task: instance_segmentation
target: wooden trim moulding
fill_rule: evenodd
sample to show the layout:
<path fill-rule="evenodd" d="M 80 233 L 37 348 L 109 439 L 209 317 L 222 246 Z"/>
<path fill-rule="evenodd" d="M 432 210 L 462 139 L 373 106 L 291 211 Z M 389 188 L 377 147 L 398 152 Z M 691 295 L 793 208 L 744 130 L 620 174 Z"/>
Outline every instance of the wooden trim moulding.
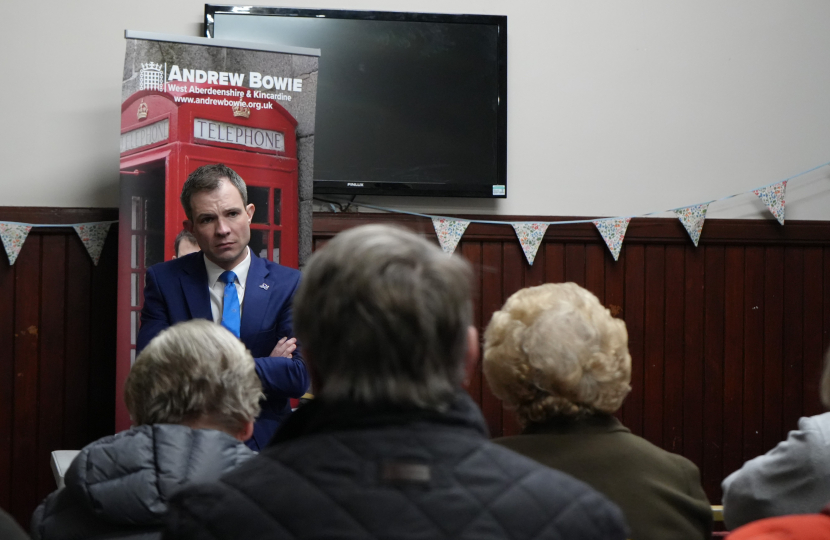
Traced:
<path fill-rule="evenodd" d="M 830 221 L 790 220 L 783 227 L 775 219 L 707 219 L 704 225 L 699 245 L 737 244 L 752 245 L 786 244 L 791 245 L 830 245 Z M 430 219 L 406 214 L 366 213 L 341 213 L 317 212 L 313 216 L 313 236 L 318 239 L 330 238 L 343 230 L 361 225 L 375 223 L 394 223 L 424 234 L 434 235 L 434 230 Z M 626 232 L 624 243 L 659 244 L 690 244 L 688 233 L 677 218 L 633 218 Z M 449 217 L 460 219 L 492 219 L 504 221 L 506 225 L 471 223 L 461 240 L 507 240 L 517 238 L 509 223 L 516 221 L 531 221 L 546 222 L 594 219 L 583 217 L 454 215 Z M 549 226 L 544 240 L 564 242 L 603 242 L 602 238 L 594 225 L 590 223 Z"/>
<path fill-rule="evenodd" d="M 34 224 L 70 224 L 104 221 L 119 220 L 119 208 L 50 207 L 40 207 L 0 206 L 0 221 L 11 221 Z M 66 228 L 54 228 L 53 231 L 65 234 Z M 42 229 L 38 232 L 47 232 L 47 229 Z"/>

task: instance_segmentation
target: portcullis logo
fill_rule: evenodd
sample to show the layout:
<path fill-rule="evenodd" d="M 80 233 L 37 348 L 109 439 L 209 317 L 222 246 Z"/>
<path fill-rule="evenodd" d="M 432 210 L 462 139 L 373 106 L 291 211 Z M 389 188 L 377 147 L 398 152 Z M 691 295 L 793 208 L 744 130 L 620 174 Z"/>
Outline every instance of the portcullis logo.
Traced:
<path fill-rule="evenodd" d="M 142 63 L 140 73 L 139 90 L 152 90 L 163 91 L 165 90 L 164 86 L 166 82 L 166 65 L 159 64 L 152 62 L 147 63 Z"/>

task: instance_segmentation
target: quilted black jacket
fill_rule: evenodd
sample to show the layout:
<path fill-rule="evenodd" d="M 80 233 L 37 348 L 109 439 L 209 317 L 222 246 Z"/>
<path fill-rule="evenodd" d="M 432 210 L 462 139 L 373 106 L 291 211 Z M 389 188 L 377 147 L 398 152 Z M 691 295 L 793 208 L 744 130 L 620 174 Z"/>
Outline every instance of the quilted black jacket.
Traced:
<path fill-rule="evenodd" d="M 66 474 L 65 487 L 51 494 L 35 511 L 32 521 L 32 534 L 35 539 L 48 540 L 99 539 L 160 539 L 170 495 L 189 482 L 215 480 L 255 454 L 251 450 L 228 434 L 216 430 L 194 429 L 180 425 L 157 424 L 136 427 L 96 441 L 85 447 L 72 463 Z"/>
<path fill-rule="evenodd" d="M 213 484 L 192 485 L 173 497 L 165 539 L 463 539 L 624 539 L 627 531 L 620 510 L 607 499 L 583 483 L 487 441 L 483 418 L 473 402 L 463 393 L 446 413 L 386 406 L 372 408 L 351 403 L 327 404 L 317 400 L 302 407 L 284 423 L 267 450 Z"/>

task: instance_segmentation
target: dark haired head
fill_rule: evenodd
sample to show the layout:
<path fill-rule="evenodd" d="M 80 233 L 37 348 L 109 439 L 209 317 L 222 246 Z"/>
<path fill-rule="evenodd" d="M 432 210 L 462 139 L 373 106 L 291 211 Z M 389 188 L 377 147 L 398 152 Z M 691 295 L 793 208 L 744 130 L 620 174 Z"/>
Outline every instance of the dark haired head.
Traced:
<path fill-rule="evenodd" d="M 247 205 L 247 191 L 245 183 L 239 175 L 231 168 L 223 164 L 213 164 L 200 167 L 191 173 L 188 177 L 183 187 L 180 199 L 183 208 L 188 219 L 192 221 L 192 215 L 191 200 L 193 195 L 198 192 L 205 191 L 212 191 L 218 188 L 223 180 L 228 180 L 239 192 L 243 201 L 243 205 Z"/>

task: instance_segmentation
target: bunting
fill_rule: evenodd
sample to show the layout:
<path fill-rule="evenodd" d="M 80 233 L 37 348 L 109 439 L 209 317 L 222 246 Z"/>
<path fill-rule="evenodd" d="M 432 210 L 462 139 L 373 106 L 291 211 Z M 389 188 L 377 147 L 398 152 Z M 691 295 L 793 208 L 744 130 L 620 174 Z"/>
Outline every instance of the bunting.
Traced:
<path fill-rule="evenodd" d="M 758 189 L 753 191 L 765 204 L 770 211 L 780 224 L 784 226 L 785 216 L 785 196 L 786 186 L 788 181 L 784 180 L 775 184 Z"/>
<path fill-rule="evenodd" d="M 469 221 L 446 218 L 433 217 L 432 220 L 439 242 L 444 252 L 450 255 L 453 254 L 461 238 L 469 224 Z"/>
<path fill-rule="evenodd" d="M 32 227 L 26 224 L 10 223 L 0 222 L 0 237 L 4 246 L 10 265 L 14 265 L 15 262 L 29 233 Z"/>
<path fill-rule="evenodd" d="M 521 222 L 512 224 L 522 247 L 528 263 L 532 266 L 537 252 L 546 231 L 549 225 L 548 223 L 533 223 Z"/>
<path fill-rule="evenodd" d="M 96 267 L 100 259 L 101 254 L 111 223 L 107 222 L 101 222 L 97 223 L 88 223 L 72 225 L 86 248 L 93 262 Z"/>
<path fill-rule="evenodd" d="M 625 218 L 618 218 L 592 221 L 600 233 L 612 254 L 615 261 L 618 260 L 619 255 L 622 245 L 626 230 L 631 219 L 629 216 Z"/>
<path fill-rule="evenodd" d="M 697 248 L 699 241 L 707 210 L 710 202 L 700 204 L 673 210 L 687 231 L 695 246 Z"/>

